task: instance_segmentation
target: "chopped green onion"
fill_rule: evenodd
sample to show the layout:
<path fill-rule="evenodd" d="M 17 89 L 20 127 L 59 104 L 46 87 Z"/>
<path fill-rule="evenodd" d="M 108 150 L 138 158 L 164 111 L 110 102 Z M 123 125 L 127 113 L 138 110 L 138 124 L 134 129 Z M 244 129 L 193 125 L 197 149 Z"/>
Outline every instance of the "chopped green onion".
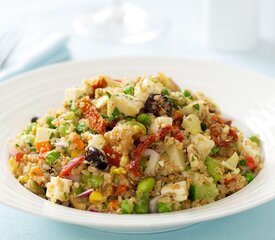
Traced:
<path fill-rule="evenodd" d="M 115 108 L 113 112 L 112 111 L 112 115 L 114 119 L 122 115 L 122 113 L 117 109 L 119 108 Z"/>
<path fill-rule="evenodd" d="M 76 130 L 79 134 L 80 133 L 86 132 L 85 131 L 87 128 L 86 123 L 82 121 L 83 122 L 78 122 L 80 123 L 76 126 Z"/>
<path fill-rule="evenodd" d="M 80 193 L 84 192 L 84 188 L 81 186 L 79 187 L 75 189 L 74 188 L 74 193 L 75 195 L 79 195 Z"/>
<path fill-rule="evenodd" d="M 260 144 L 260 140 L 258 136 L 254 135 L 252 136 L 250 136 L 249 139 L 254 142 L 259 146 Z"/>
<path fill-rule="evenodd" d="M 133 97 L 134 93 L 134 87 L 130 85 L 128 86 L 126 86 L 123 91 L 125 94 L 132 95 Z"/>
<path fill-rule="evenodd" d="M 252 174 L 251 173 L 247 173 L 246 172 L 245 177 L 248 183 L 250 183 L 254 178 Z"/>
<path fill-rule="evenodd" d="M 51 152 L 47 152 L 45 155 L 45 159 L 46 163 L 49 163 L 47 164 L 51 165 L 55 164 L 60 156 L 60 153 L 56 151 L 49 151 Z"/>
<path fill-rule="evenodd" d="M 197 103 L 193 105 L 193 108 L 197 110 L 200 110 L 200 105 Z"/>
<path fill-rule="evenodd" d="M 62 124 L 64 125 L 60 125 L 58 129 L 58 131 L 61 137 L 65 137 L 68 129 L 69 128 L 68 124 Z"/>
<path fill-rule="evenodd" d="M 56 128 L 52 123 L 55 118 L 51 116 L 47 117 L 47 120 L 46 121 L 49 127 L 50 128 L 55 129 Z"/>
<path fill-rule="evenodd" d="M 137 121 L 143 124 L 148 126 L 149 125 L 151 124 L 152 120 L 150 115 L 146 114 L 141 114 L 137 117 Z"/>
<path fill-rule="evenodd" d="M 161 92 L 161 94 L 168 96 L 170 95 L 169 90 L 167 88 L 163 88 Z"/>

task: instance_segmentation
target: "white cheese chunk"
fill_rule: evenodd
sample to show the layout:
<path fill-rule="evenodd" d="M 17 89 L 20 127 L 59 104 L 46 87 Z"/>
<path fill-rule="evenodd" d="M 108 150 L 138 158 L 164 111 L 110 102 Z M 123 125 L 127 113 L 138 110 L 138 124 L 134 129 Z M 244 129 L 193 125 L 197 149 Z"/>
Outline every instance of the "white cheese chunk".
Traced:
<path fill-rule="evenodd" d="M 47 186 L 46 196 L 51 200 L 49 201 L 55 202 L 58 200 L 62 202 L 67 200 L 70 192 L 70 188 L 72 185 L 72 180 L 62 178 L 58 177 L 51 177 L 51 179 L 49 183 L 47 183 L 46 188 Z"/>
<path fill-rule="evenodd" d="M 235 151 L 234 153 L 228 160 L 224 161 L 222 161 L 222 165 L 224 166 L 235 173 L 236 174 L 240 172 L 240 169 L 238 168 L 237 167 L 239 161 L 239 157 L 237 153 Z"/>
<path fill-rule="evenodd" d="M 188 131 L 193 135 L 197 134 L 202 132 L 201 125 L 201 123 L 197 115 L 193 114 L 188 115 L 186 118 L 183 119 L 182 124 L 182 128 L 186 129 Z"/>
<path fill-rule="evenodd" d="M 71 103 L 69 102 L 71 101 L 75 102 L 82 96 L 86 93 L 85 89 L 81 88 L 67 88 L 65 91 L 64 103 L 67 104 Z"/>
<path fill-rule="evenodd" d="M 151 124 L 149 128 L 149 134 L 154 133 L 156 133 L 159 129 L 164 127 L 168 125 L 172 125 L 173 123 L 173 119 L 170 117 L 162 116 L 160 117 L 156 117 L 152 123 Z"/>
<path fill-rule="evenodd" d="M 173 194 L 173 197 L 175 201 L 181 202 L 187 199 L 188 197 L 188 191 L 186 181 L 182 181 L 172 184 L 168 184 L 164 186 L 161 190 L 161 195 L 169 194 Z"/>
<path fill-rule="evenodd" d="M 101 135 L 97 134 L 91 134 L 91 138 L 88 142 L 88 146 L 91 146 L 96 148 L 102 150 L 102 149 L 106 142 L 105 138 Z"/>
<path fill-rule="evenodd" d="M 180 171 L 184 170 L 184 154 L 183 149 L 177 149 L 176 145 L 172 145 L 170 146 L 166 149 L 166 151 L 167 153 L 170 160 L 170 161 L 174 162 L 174 164 L 178 167 Z"/>
<path fill-rule="evenodd" d="M 215 145 L 215 142 L 209 138 L 211 137 L 209 136 L 205 136 L 202 134 L 198 134 L 191 136 L 191 142 L 196 148 L 198 155 L 197 155 L 201 160 L 205 160 L 205 159 L 210 153 L 212 149 Z"/>
<path fill-rule="evenodd" d="M 35 142 L 39 142 L 48 140 L 52 137 L 51 136 L 56 134 L 56 130 L 54 129 L 42 127 L 38 127 L 36 131 L 36 135 Z"/>

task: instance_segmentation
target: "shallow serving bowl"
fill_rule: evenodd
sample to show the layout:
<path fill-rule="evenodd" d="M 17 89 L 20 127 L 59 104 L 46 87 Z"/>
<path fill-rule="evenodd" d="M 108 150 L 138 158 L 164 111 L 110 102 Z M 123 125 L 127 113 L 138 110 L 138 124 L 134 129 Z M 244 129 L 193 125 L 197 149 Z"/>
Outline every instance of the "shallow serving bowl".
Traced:
<path fill-rule="evenodd" d="M 1 108 L 0 123 L 0 202 L 14 208 L 55 220 L 72 223 L 106 231 L 139 233 L 158 232 L 181 228 L 197 223 L 237 213 L 259 205 L 275 197 L 275 154 L 274 150 L 275 144 L 275 80 L 255 73 L 220 64 L 195 60 L 168 58 L 112 58 L 108 59 L 63 63 L 33 71 L 0 84 L 0 104 Z M 30 192 L 20 185 L 10 172 L 8 166 L 8 153 L 6 145 L 7 139 L 20 131 L 33 115 L 43 115 L 48 108 L 61 106 L 65 88 L 72 86 L 82 86 L 82 79 L 104 74 L 117 78 L 151 75 L 161 71 L 172 77 L 183 88 L 202 91 L 219 105 L 223 113 L 235 120 L 233 122 L 246 133 L 253 132 L 259 134 L 264 146 L 263 153 L 265 157 L 264 167 L 257 177 L 246 187 L 240 191 L 224 199 L 205 206 L 173 213 L 137 215 L 118 215 L 88 212 L 57 205 L 41 198 Z"/>

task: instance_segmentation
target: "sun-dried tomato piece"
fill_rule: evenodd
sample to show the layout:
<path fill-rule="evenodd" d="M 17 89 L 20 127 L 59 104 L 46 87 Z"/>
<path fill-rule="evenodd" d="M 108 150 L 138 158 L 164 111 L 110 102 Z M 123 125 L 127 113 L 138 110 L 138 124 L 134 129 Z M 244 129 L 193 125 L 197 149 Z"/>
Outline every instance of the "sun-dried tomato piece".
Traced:
<path fill-rule="evenodd" d="M 184 136 L 180 129 L 176 124 L 174 127 L 173 125 L 173 129 L 171 135 L 172 137 L 181 142 L 182 141 L 184 140 Z"/>
<path fill-rule="evenodd" d="M 86 118 L 88 119 L 91 126 L 95 131 L 103 135 L 106 131 L 107 124 L 106 120 L 102 118 L 102 117 L 97 110 L 95 106 L 94 107 L 89 99 L 89 98 L 86 97 L 81 99 L 77 102 L 77 105 Z"/>
<path fill-rule="evenodd" d="M 249 156 L 244 159 L 248 162 L 246 164 L 248 168 L 252 171 L 254 171 L 256 168 L 256 164 L 253 158 Z"/>
<path fill-rule="evenodd" d="M 169 125 L 165 127 L 158 130 L 159 131 L 155 134 L 152 134 L 147 137 L 145 141 L 139 144 L 134 152 L 134 159 L 132 160 L 128 166 L 129 169 L 134 171 L 134 173 L 137 173 L 136 175 L 138 175 L 138 169 L 140 161 L 141 161 L 142 154 L 147 147 L 152 143 L 161 139 L 172 132 L 173 127 L 170 125 Z"/>
<path fill-rule="evenodd" d="M 73 159 L 64 166 L 62 168 L 59 175 L 60 177 L 64 177 L 70 175 L 72 170 L 77 166 L 81 164 L 84 160 L 85 158 L 86 157 L 82 155 Z"/>
<path fill-rule="evenodd" d="M 228 147 L 232 144 L 237 142 L 238 140 L 238 138 L 237 133 L 235 128 L 230 127 L 229 131 L 226 136 L 224 132 L 223 134 L 223 127 L 218 123 L 214 123 L 209 127 L 210 131 L 211 137 L 217 146 L 226 147 Z"/>
<path fill-rule="evenodd" d="M 103 150 L 105 153 L 107 157 L 108 163 L 108 164 L 113 165 L 118 167 L 120 163 L 120 161 L 121 155 L 117 152 L 110 146 L 106 144 L 105 146 L 104 144 Z"/>
<path fill-rule="evenodd" d="M 224 184 L 226 184 L 226 185 L 231 183 L 235 183 L 236 181 L 237 180 L 233 177 L 234 178 L 228 178 L 230 179 L 226 178 L 224 180 Z"/>

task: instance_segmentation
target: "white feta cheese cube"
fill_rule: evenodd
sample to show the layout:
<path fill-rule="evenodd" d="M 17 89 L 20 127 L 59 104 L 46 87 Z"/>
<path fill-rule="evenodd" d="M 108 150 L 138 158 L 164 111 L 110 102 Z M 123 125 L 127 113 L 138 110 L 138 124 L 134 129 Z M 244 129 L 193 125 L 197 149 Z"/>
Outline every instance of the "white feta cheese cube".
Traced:
<path fill-rule="evenodd" d="M 172 184 L 168 184 L 164 186 L 161 190 L 161 195 L 169 194 L 173 194 L 173 197 L 175 201 L 181 202 L 187 199 L 188 197 L 188 191 L 186 181 L 182 181 Z"/>
<path fill-rule="evenodd" d="M 85 89 L 81 88 L 67 88 L 65 91 L 65 95 L 64 102 L 65 104 L 69 104 L 71 100 L 72 101 L 75 102 L 82 96 L 86 93 Z"/>
<path fill-rule="evenodd" d="M 97 134 L 91 134 L 91 138 L 88 142 L 88 146 L 91 146 L 96 148 L 102 150 L 102 149 L 106 142 L 105 138 L 101 135 Z"/>
<path fill-rule="evenodd" d="M 36 131 L 36 135 L 35 142 L 39 142 L 48 140 L 52 137 L 51 136 L 56 134 L 56 130 L 54 129 L 42 127 L 38 127 Z"/>
<path fill-rule="evenodd" d="M 47 183 L 46 188 L 47 186 L 46 197 L 47 197 L 51 200 L 49 201 L 55 202 L 58 200 L 62 202 L 67 200 L 70 192 L 70 189 L 72 185 L 72 180 L 62 178 L 58 177 L 51 177 L 51 179 L 49 183 Z"/>

